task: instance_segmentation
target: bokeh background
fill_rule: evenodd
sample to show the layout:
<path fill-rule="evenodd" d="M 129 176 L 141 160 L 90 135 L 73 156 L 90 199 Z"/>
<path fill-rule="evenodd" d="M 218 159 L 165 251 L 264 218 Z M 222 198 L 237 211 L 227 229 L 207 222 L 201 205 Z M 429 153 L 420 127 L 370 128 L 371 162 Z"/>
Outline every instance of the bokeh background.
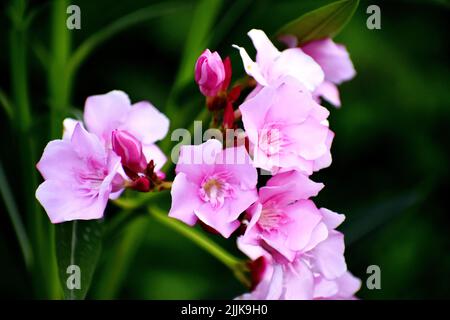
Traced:
<path fill-rule="evenodd" d="M 313 176 L 314 180 L 324 182 L 326 186 L 315 201 L 319 205 L 347 215 L 347 219 L 341 228 L 346 236 L 346 256 L 349 269 L 364 281 L 358 296 L 364 299 L 415 299 L 450 298 L 450 213 L 448 208 L 449 190 L 450 137 L 449 44 L 448 30 L 449 6 L 447 1 L 392 1 L 362 1 L 351 21 L 335 40 L 346 45 L 357 71 L 357 77 L 340 87 L 343 106 L 339 111 L 331 107 L 330 126 L 336 134 L 332 150 L 334 160 L 332 166 Z M 194 244 L 144 214 L 128 222 L 126 228 L 106 239 L 99 270 L 95 276 L 88 298 L 192 299 L 230 299 L 245 291 L 228 269 Z M 75 78 L 71 100 L 71 113 L 81 112 L 86 96 L 121 89 L 128 93 L 133 101 L 148 100 L 164 111 L 178 71 L 193 20 L 199 18 L 195 14 L 196 1 L 188 0 L 184 9 L 139 24 L 121 32 L 98 47 L 82 66 Z M 246 32 L 252 28 L 260 28 L 271 34 L 287 22 L 330 1 L 245 0 L 234 2 L 224 0 L 215 12 L 205 12 L 213 21 L 204 45 L 232 58 L 235 79 L 244 73 L 236 50 L 230 48 L 233 43 L 242 45 L 254 53 Z M 31 8 L 38 9 L 29 30 L 30 50 L 28 54 L 33 130 L 38 150 L 42 150 L 48 139 L 48 94 L 45 68 L 38 60 L 39 45 L 49 44 L 50 1 L 31 1 Z M 11 298 L 33 298 L 33 276 L 26 272 L 3 200 L 0 207 L 0 296 Z M 73 48 L 93 33 L 128 13 L 147 6 L 154 1 L 73 0 L 81 9 L 81 30 L 71 31 Z M 20 210 L 26 206 L 26 187 L 19 177 L 18 156 L 19 142 L 11 131 L 2 110 L 0 114 L 0 157 Z M 8 36 L 10 22 L 6 15 L 8 1 L 2 0 L 0 7 L 0 88 L 5 92 L 11 92 L 11 81 Z M 175 102 L 181 110 L 178 116 L 192 121 L 204 106 L 191 77 Z M 376 264 L 381 268 L 381 290 L 368 290 L 365 286 L 367 266 Z M 378 4 L 381 9 L 381 30 L 369 30 L 366 26 L 368 4 Z M 211 237 L 238 255 L 234 242 Z M 107 215 L 114 216 L 118 209 L 109 204 Z M 167 209 L 169 197 L 157 200 Z M 200 52 L 190 52 L 194 57 Z"/>

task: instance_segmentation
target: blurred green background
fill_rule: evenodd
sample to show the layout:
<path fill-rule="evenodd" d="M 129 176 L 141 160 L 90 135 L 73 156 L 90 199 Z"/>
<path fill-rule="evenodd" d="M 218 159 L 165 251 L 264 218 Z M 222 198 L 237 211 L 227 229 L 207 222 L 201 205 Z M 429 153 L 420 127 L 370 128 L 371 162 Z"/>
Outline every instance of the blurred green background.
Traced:
<path fill-rule="evenodd" d="M 316 200 L 318 205 L 346 214 L 347 218 L 341 229 L 346 233 L 346 258 L 349 269 L 364 281 L 358 296 L 364 299 L 450 298 L 450 215 L 448 210 L 450 147 L 449 39 L 447 22 L 450 18 L 448 1 L 411 1 L 362 1 L 353 19 L 335 40 L 346 45 L 357 71 L 357 77 L 340 87 L 343 106 L 338 110 L 331 108 L 330 125 L 336 135 L 332 150 L 334 160 L 332 166 L 313 176 L 314 180 L 324 182 L 326 186 Z M 105 240 L 103 257 L 87 298 L 106 297 L 98 292 L 108 292 L 108 298 L 176 299 L 233 298 L 245 290 L 224 266 L 192 243 L 143 214 L 129 223 L 125 229 Z M 197 1 L 184 1 L 183 9 L 136 25 L 116 35 L 97 48 L 76 74 L 71 99 L 71 114 L 81 112 L 86 96 L 121 89 L 128 93 L 133 101 L 148 100 L 164 111 L 177 74 L 193 22 L 198 18 Z M 206 10 L 216 10 L 199 14 L 210 17 L 212 26 L 207 31 L 208 47 L 232 59 L 235 80 L 244 73 L 237 51 L 230 47 L 234 43 L 252 49 L 246 32 L 252 28 L 260 28 L 271 34 L 286 22 L 331 1 L 243 0 L 238 2 L 218 1 L 219 5 L 205 5 Z M 30 49 L 28 53 L 33 132 L 40 155 L 48 139 L 48 93 L 45 67 L 39 61 L 39 48 L 50 43 L 50 2 L 31 1 L 30 7 L 37 10 L 29 31 Z M 0 297 L 32 298 L 33 275 L 27 274 L 3 201 L 0 205 Z M 147 6 L 155 1 L 73 0 L 81 9 L 81 30 L 71 31 L 73 49 L 91 34 L 128 13 Z M 1 159 L 20 211 L 26 206 L 25 185 L 21 182 L 17 156 L 20 143 L 11 131 L 2 110 L 0 133 Z M 2 0 L 0 8 L 0 88 L 7 93 L 11 91 L 8 33 L 11 24 L 5 14 L 9 1 Z M 186 85 L 173 103 L 182 110 L 178 117 L 193 120 L 204 106 L 190 74 Z M 369 30 L 366 26 L 368 4 L 378 4 L 381 9 L 382 30 Z M 367 267 L 374 264 L 381 267 L 381 290 L 368 290 L 365 285 Z M 212 238 L 238 255 L 234 241 L 224 241 L 212 235 Z M 105 215 L 114 216 L 118 209 L 110 204 Z M 170 201 L 166 195 L 164 203 L 167 209 Z M 195 58 L 201 52 L 189 52 Z"/>

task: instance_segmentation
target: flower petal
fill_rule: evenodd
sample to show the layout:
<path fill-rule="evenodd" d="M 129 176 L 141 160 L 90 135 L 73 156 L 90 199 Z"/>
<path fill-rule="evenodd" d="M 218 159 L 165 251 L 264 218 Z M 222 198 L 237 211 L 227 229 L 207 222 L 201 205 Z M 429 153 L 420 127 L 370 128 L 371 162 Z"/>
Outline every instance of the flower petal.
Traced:
<path fill-rule="evenodd" d="M 84 115 L 84 121 L 88 130 L 95 134 L 109 144 L 111 137 L 112 130 L 119 128 L 121 124 L 125 121 L 128 113 L 131 107 L 131 103 L 127 95 L 121 91 L 112 91 L 102 95 L 97 95 L 88 97 L 85 104 Z"/>

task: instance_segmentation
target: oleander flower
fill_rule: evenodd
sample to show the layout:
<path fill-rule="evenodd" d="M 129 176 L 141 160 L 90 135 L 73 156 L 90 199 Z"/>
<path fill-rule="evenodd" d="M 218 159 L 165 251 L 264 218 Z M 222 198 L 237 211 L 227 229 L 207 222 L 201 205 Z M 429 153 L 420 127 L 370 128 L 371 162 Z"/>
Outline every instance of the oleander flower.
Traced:
<path fill-rule="evenodd" d="M 301 250 L 296 252 L 292 260 L 286 260 L 284 256 L 272 251 L 270 247 L 264 244 L 259 246 L 253 246 L 244 241 L 244 236 L 238 239 L 238 247 L 251 258 L 257 261 L 263 259 L 264 270 L 258 277 L 259 282 L 255 284 L 253 292 L 242 295 L 239 299 L 276 299 L 280 300 L 301 299 L 355 299 L 354 295 L 360 286 L 360 280 L 351 275 L 347 270 L 344 255 L 345 248 L 343 235 L 334 229 L 345 219 L 343 215 L 335 213 L 327 209 L 321 208 L 320 213 L 322 217 L 320 225 L 311 235 L 309 243 Z M 326 233 L 322 230 L 325 225 Z"/>
<path fill-rule="evenodd" d="M 333 300 L 352 300 L 356 299 L 355 294 L 360 288 L 361 284 L 361 280 L 353 276 L 350 272 L 346 271 L 338 277 L 329 281 L 319 274 L 313 272 L 305 261 L 298 259 L 291 263 L 279 263 L 271 261 L 270 258 L 265 258 L 266 264 L 261 280 L 250 293 L 246 293 L 238 297 L 239 300 Z"/>
<path fill-rule="evenodd" d="M 216 96 L 220 90 L 223 90 L 227 88 L 230 80 L 230 75 L 231 67 L 229 59 L 223 61 L 217 52 L 212 52 L 207 48 L 200 56 L 197 61 L 195 67 L 195 80 L 197 83 L 201 92 L 204 96 L 211 97 Z"/>
<path fill-rule="evenodd" d="M 257 173 L 244 146 L 222 149 L 222 145 L 218 140 L 212 139 L 200 145 L 192 146 L 181 146 L 180 154 L 176 169 L 177 174 L 173 182 L 171 193 L 172 197 L 172 205 L 168 216 L 182 221 L 189 225 L 193 225 L 199 220 L 217 231 L 226 238 L 239 227 L 240 223 L 237 219 L 245 210 L 257 200 L 256 184 L 257 180 Z"/>
<path fill-rule="evenodd" d="M 250 150 L 255 166 L 276 173 L 280 171 L 298 170 L 308 174 L 330 165 L 331 161 L 330 147 L 334 134 L 329 130 L 327 119 L 329 111 L 315 102 L 310 92 L 293 77 L 284 77 L 272 86 L 262 88 L 258 93 L 251 98 L 246 100 L 239 108 L 242 114 L 243 125 L 251 145 Z"/>
<path fill-rule="evenodd" d="M 298 48 L 290 48 L 280 52 L 272 43 L 262 30 L 252 29 L 248 33 L 257 51 L 256 62 L 251 59 L 245 49 L 235 45 L 233 46 L 239 50 L 246 73 L 254 78 L 259 85 L 254 91 L 259 91 L 261 86 L 273 85 L 281 78 L 288 76 L 294 77 L 310 91 L 314 91 L 324 80 L 324 74 L 321 68 L 313 59 Z"/>
<path fill-rule="evenodd" d="M 258 201 L 247 210 L 247 215 L 248 222 L 246 230 L 243 236 L 239 237 L 240 247 L 245 246 L 252 252 L 261 248 L 273 255 L 281 255 L 289 261 L 293 261 L 298 252 L 308 251 L 319 242 L 327 238 L 328 234 L 326 226 L 322 221 L 322 215 L 319 210 L 309 198 L 317 195 L 319 191 L 323 188 L 323 184 L 313 182 L 306 176 L 296 171 L 279 174 L 271 178 L 265 187 L 260 188 Z"/>
<path fill-rule="evenodd" d="M 143 101 L 132 104 L 125 92 L 115 90 L 105 94 L 91 96 L 87 98 L 84 110 L 84 125 L 88 131 L 97 135 L 107 148 L 112 148 L 112 137 L 114 129 L 124 132 L 141 143 L 143 153 L 147 163 L 152 159 L 155 164 L 155 170 L 159 171 L 168 159 L 155 143 L 165 137 L 169 128 L 169 121 L 165 115 L 147 101 Z M 79 121 L 72 119 L 64 119 L 64 133 L 63 138 L 70 138 L 73 129 Z"/>
<path fill-rule="evenodd" d="M 110 194 L 123 188 L 123 181 L 118 173 L 120 166 L 120 158 L 112 151 L 107 149 L 97 136 L 86 131 L 81 124 L 76 124 L 70 139 L 55 140 L 48 143 L 37 166 L 39 171 L 45 180 L 38 188 L 36 192 L 36 197 L 47 213 L 52 223 L 59 223 L 64 221 L 98 219 L 102 217 Z"/>

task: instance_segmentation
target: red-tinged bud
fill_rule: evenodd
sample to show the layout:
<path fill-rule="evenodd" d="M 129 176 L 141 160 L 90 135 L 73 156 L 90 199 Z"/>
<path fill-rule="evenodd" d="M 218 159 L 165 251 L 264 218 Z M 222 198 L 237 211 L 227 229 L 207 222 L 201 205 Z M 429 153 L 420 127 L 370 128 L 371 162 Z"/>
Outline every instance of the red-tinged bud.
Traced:
<path fill-rule="evenodd" d="M 138 178 L 131 183 L 129 187 L 134 190 L 142 192 L 148 192 L 150 191 L 152 187 L 152 182 L 151 184 L 150 180 L 146 177 L 143 176 Z"/>
<path fill-rule="evenodd" d="M 142 151 L 142 145 L 140 141 L 136 139 L 133 135 L 125 131 L 116 129 L 112 133 L 112 147 L 114 151 L 117 155 L 121 157 L 121 162 L 123 166 L 129 169 L 129 171 L 136 173 L 144 172 L 146 168 L 147 164 L 145 157 Z"/>

